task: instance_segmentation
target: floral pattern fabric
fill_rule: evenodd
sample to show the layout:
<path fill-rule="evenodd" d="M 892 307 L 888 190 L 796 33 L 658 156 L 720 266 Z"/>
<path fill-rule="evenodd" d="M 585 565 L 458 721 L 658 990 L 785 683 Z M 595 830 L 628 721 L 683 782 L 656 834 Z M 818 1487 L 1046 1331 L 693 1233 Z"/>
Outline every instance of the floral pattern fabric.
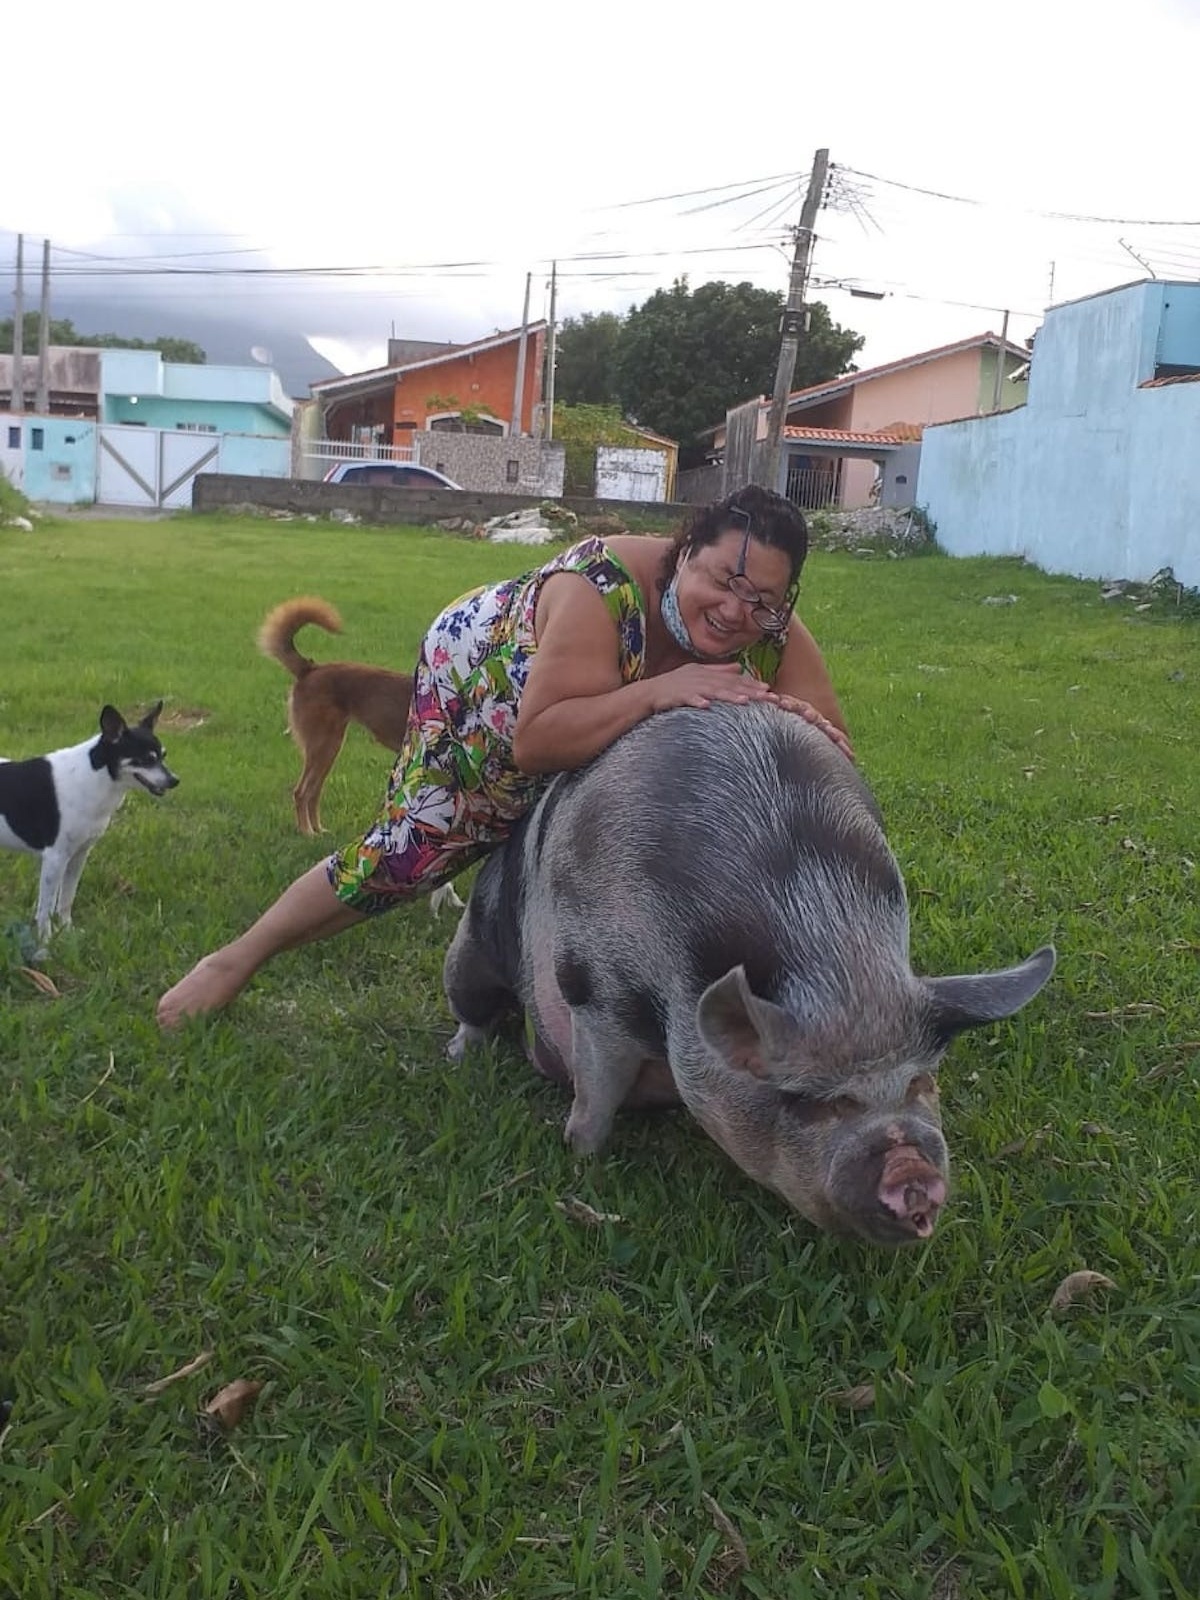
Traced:
<path fill-rule="evenodd" d="M 393 768 L 383 811 L 367 834 L 330 858 L 326 870 L 339 901 L 362 913 L 374 914 L 440 886 L 504 840 L 522 814 L 534 805 L 549 777 L 522 773 L 513 762 L 512 748 L 520 699 L 536 649 L 535 612 L 543 583 L 553 574 L 570 571 L 588 579 L 603 598 L 617 628 L 619 665 L 623 684 L 641 679 L 645 666 L 646 610 L 640 587 L 600 538 L 582 540 L 530 573 L 466 593 L 440 613 L 424 639 L 417 663 L 406 737 Z M 762 641 L 740 658 L 747 670 L 770 682 L 782 651 L 779 641 Z"/>

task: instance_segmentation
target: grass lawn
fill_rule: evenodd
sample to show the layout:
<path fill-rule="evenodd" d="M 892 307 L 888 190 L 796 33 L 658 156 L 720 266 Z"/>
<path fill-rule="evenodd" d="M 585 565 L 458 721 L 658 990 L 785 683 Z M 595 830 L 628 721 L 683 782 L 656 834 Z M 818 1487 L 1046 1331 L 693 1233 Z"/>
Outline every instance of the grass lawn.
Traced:
<path fill-rule="evenodd" d="M 55 995 L 22 972 L 21 929 L 35 903 L 35 863 L 0 854 L 0 1399 L 13 1405 L 0 1445 L 0 1596 L 67 1597 L 655 1597 L 1189 1597 L 1200 1594 L 1200 914 L 1197 909 L 1196 745 L 1200 623 L 1006 562 L 813 556 L 800 607 L 827 655 L 910 886 L 915 967 L 932 973 L 1007 964 L 1052 938 L 1061 964 L 1046 992 L 1017 1019 L 960 1039 L 943 1069 L 943 1117 L 955 1164 L 952 1202 L 932 1243 L 900 1255 L 825 1239 L 747 1182 L 683 1115 L 622 1121 L 608 1156 L 578 1169 L 560 1142 L 566 1102 L 504 1046 L 451 1069 L 439 964 L 451 929 L 421 906 L 276 961 L 228 1015 L 160 1039 L 152 1005 L 201 952 L 238 930 L 320 852 L 294 832 L 290 796 L 299 760 L 284 732 L 285 673 L 254 651 L 257 622 L 281 598 L 315 591 L 343 610 L 346 638 L 302 635 L 307 652 L 407 667 L 428 618 L 462 589 L 533 564 L 534 553 L 419 532 L 184 518 L 163 523 L 79 521 L 0 535 L 0 752 L 17 757 L 85 738 L 106 699 L 131 713 L 164 696 L 164 738 L 181 787 L 160 801 L 132 795 L 90 858 L 69 930 L 43 963 Z M 374 814 L 389 760 L 356 729 L 325 791 L 325 819 L 341 843 Z M 239 1378 L 264 1383 L 255 1409 L 225 1433 L 200 1415 L 221 1386 Z M 1055 1286 L 1081 1268 L 1114 1284 L 1052 1315 Z M 150 1396 L 145 1388 L 207 1351 L 207 1364 Z M 593 1226 L 568 1196 L 607 1215 Z"/>

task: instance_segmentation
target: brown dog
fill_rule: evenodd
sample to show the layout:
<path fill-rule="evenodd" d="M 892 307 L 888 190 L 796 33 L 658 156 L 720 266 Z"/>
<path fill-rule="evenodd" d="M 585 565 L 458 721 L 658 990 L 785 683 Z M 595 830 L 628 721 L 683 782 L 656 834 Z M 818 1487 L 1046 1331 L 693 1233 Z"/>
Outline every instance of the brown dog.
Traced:
<path fill-rule="evenodd" d="M 293 792 L 298 829 L 309 836 L 321 832 L 319 808 L 322 788 L 340 750 L 350 721 L 360 723 L 386 750 L 397 753 L 404 739 L 412 690 L 411 675 L 362 664 L 346 662 L 317 663 L 298 653 L 293 638 L 301 627 L 312 623 L 334 634 L 342 631 L 341 618 L 333 606 L 319 597 L 299 597 L 279 604 L 266 616 L 258 635 L 259 650 L 280 662 L 296 679 L 288 696 L 288 728 L 303 756 L 303 770 Z"/>

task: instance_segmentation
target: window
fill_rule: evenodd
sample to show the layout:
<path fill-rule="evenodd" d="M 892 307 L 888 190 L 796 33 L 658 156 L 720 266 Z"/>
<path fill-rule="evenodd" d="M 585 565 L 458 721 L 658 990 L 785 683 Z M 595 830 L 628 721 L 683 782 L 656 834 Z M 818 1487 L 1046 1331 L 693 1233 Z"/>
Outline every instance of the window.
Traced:
<path fill-rule="evenodd" d="M 40 427 L 32 427 L 30 433 L 30 446 L 33 451 L 42 451 L 44 448 L 44 429 Z"/>
<path fill-rule="evenodd" d="M 7 431 L 8 443 L 9 450 L 19 450 L 21 446 L 21 431 L 19 426 L 9 426 Z"/>
<path fill-rule="evenodd" d="M 215 434 L 218 430 L 215 424 L 197 422 L 177 422 L 175 426 L 177 430 L 195 433 L 211 433 Z"/>
<path fill-rule="evenodd" d="M 520 464 L 518 460 L 511 459 L 506 462 L 506 482 L 511 484 L 519 482 Z"/>

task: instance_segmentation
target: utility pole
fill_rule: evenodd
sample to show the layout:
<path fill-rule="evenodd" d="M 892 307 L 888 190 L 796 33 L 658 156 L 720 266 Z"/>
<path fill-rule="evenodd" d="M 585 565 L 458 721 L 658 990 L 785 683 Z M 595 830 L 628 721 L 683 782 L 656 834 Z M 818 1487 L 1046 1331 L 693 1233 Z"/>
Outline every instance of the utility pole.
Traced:
<path fill-rule="evenodd" d="M 761 452 L 758 480 L 773 491 L 778 488 L 781 437 L 799 349 L 806 326 L 805 296 L 814 242 L 814 224 L 823 199 L 829 164 L 829 149 L 820 149 L 815 153 L 807 191 L 796 232 L 788 295 L 782 321 L 781 342 L 773 395 L 768 416 L 767 436 Z"/>
<path fill-rule="evenodd" d="M 46 415 L 49 411 L 49 294 L 50 272 L 50 242 L 47 238 L 43 243 L 43 256 L 39 332 L 36 408 L 39 415 Z"/>
<path fill-rule="evenodd" d="M 993 393 L 992 412 L 998 411 L 1001 406 L 1001 388 L 1005 370 L 1007 345 L 1008 341 L 1009 311 L 1005 309 L 1003 316 L 1000 344 L 997 355 Z"/>
<path fill-rule="evenodd" d="M 549 442 L 553 437 L 555 377 L 557 334 L 556 313 L 557 263 L 553 261 L 550 286 L 549 323 L 547 351 L 547 369 L 545 403 L 545 418 L 544 437 Z"/>
<path fill-rule="evenodd" d="M 14 415 L 24 414 L 24 375 L 23 370 L 24 348 L 23 236 L 19 233 L 17 239 L 16 273 L 12 351 L 12 372 L 10 410 Z"/>
<path fill-rule="evenodd" d="M 524 436 L 523 416 L 529 313 L 532 273 L 527 271 L 520 337 L 519 341 L 510 433 L 518 437 Z"/>

